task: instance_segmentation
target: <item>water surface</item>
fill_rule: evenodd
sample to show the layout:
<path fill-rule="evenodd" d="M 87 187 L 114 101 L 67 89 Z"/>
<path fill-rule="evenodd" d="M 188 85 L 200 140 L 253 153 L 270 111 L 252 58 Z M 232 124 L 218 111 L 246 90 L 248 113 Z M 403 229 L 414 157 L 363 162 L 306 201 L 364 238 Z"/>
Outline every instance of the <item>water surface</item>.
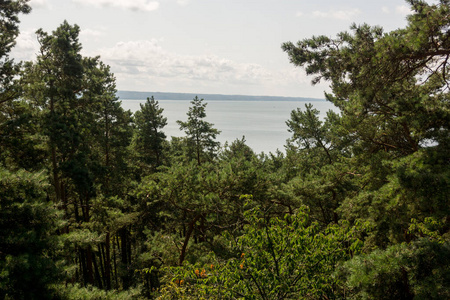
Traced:
<path fill-rule="evenodd" d="M 218 138 L 222 145 L 227 141 L 230 143 L 245 136 L 246 143 L 257 153 L 263 152 L 267 153 L 274 152 L 278 149 L 283 152 L 287 139 L 291 137 L 286 122 L 290 117 L 291 111 L 298 108 L 304 109 L 306 103 L 312 103 L 314 107 L 320 111 L 323 118 L 329 109 L 335 109 L 332 103 L 324 100 L 311 102 L 301 101 L 242 101 L 222 100 L 206 101 L 207 103 L 206 109 L 207 121 L 213 123 L 215 128 L 222 131 Z M 160 107 L 164 109 L 163 115 L 167 118 L 168 124 L 163 130 L 168 137 L 174 136 L 178 137 L 185 136 L 184 132 L 180 131 L 179 126 L 176 122 L 178 120 L 186 121 L 188 109 L 191 105 L 190 101 L 186 100 L 158 100 Z M 140 104 L 145 102 L 145 100 L 122 100 L 122 107 L 127 110 L 134 112 L 140 109 Z"/>

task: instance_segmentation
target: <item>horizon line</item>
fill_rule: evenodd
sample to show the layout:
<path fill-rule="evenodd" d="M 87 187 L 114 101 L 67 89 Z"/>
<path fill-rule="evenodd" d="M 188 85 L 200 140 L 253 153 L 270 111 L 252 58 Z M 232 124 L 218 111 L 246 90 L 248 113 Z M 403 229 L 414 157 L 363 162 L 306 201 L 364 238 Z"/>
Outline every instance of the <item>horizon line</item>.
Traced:
<path fill-rule="evenodd" d="M 295 96 L 281 96 L 259 95 L 249 95 L 237 94 L 203 93 L 179 92 L 154 92 L 144 91 L 122 90 L 117 90 L 116 96 L 121 93 L 139 94 L 141 95 L 146 94 L 151 95 L 147 97 L 158 95 L 178 95 L 178 97 L 183 96 L 196 96 L 200 97 L 205 96 L 222 97 L 222 96 L 226 97 L 230 97 L 237 98 L 235 97 L 257 98 L 262 98 L 281 99 L 279 98 L 286 99 L 293 99 L 300 100 L 304 99 L 311 100 L 327 100 L 324 98 L 307 97 Z M 185 100 L 190 100 L 189 98 Z M 172 99 L 175 100 L 177 99 Z M 227 99 L 222 99 L 225 100 Z"/>

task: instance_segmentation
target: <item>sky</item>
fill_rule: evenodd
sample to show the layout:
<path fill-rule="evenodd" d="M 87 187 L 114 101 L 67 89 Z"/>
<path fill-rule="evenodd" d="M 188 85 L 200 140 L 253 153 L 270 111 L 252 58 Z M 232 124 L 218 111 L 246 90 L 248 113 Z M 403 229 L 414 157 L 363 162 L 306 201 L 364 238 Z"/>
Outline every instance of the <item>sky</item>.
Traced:
<path fill-rule="evenodd" d="M 280 49 L 283 42 L 295 42 L 317 35 L 335 37 L 337 33 L 348 30 L 352 23 L 378 25 L 389 31 L 405 26 L 409 7 L 404 0 L 204 0 L 31 0 L 32 12 L 27 15 L 21 15 L 20 34 L 11 56 L 18 60 L 33 60 L 38 52 L 39 45 L 35 33 L 38 28 L 50 33 L 66 20 L 71 24 L 76 24 L 81 27 L 80 38 L 83 56 L 100 56 L 102 61 L 110 66 L 115 76 L 118 90 L 212 94 L 234 94 L 324 98 L 324 91 L 329 91 L 327 82 L 312 86 L 311 80 L 302 69 L 291 64 L 287 54 Z"/>

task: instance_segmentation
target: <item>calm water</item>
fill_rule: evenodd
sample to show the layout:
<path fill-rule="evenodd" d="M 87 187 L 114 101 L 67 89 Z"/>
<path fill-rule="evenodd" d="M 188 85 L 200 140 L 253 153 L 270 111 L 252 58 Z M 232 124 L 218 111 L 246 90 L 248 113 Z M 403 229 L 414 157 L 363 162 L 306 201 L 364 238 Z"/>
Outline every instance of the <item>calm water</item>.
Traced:
<path fill-rule="evenodd" d="M 207 101 L 206 113 L 207 115 L 206 120 L 214 124 L 214 127 L 221 131 L 218 140 L 223 144 L 227 141 L 230 143 L 245 136 L 246 143 L 257 153 L 262 152 L 268 153 L 274 152 L 278 149 L 284 152 L 284 147 L 287 139 L 291 137 L 286 122 L 290 117 L 291 111 L 297 108 L 304 109 L 307 102 L 299 101 L 224 101 L 216 100 L 214 101 Z M 160 107 L 164 109 L 163 115 L 167 118 L 168 124 L 163 130 L 168 137 L 175 136 L 179 137 L 185 135 L 178 127 L 177 120 L 187 121 L 187 109 L 191 106 L 190 101 L 184 100 L 158 100 Z M 146 100 L 122 100 L 122 107 L 127 110 L 134 112 L 140 109 L 139 104 L 144 103 Z M 313 101 L 313 106 L 321 112 L 321 117 L 325 116 L 326 112 L 330 109 L 334 110 L 334 106 L 330 102 L 324 101 Z"/>

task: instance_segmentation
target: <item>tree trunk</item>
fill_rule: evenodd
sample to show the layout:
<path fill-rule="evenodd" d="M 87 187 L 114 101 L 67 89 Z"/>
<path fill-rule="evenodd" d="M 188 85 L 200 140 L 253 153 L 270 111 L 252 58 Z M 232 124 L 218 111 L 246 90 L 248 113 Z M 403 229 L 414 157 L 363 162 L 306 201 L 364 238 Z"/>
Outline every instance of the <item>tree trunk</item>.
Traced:
<path fill-rule="evenodd" d="M 88 284 L 88 274 L 86 260 L 86 250 L 82 249 L 81 248 L 79 253 L 80 259 L 80 266 L 82 271 L 83 277 L 84 286 Z"/>
<path fill-rule="evenodd" d="M 109 290 L 111 289 L 111 267 L 110 248 L 110 234 L 108 231 L 106 235 L 105 248 L 104 260 L 105 262 L 105 275 L 106 289 Z"/>
<path fill-rule="evenodd" d="M 56 201 L 58 204 L 61 200 L 61 195 L 59 177 L 57 167 L 56 151 L 55 147 L 52 142 L 51 149 L 51 156 L 52 162 L 54 187 L 55 187 Z"/>
<path fill-rule="evenodd" d="M 105 182 L 105 186 L 108 196 L 111 191 L 110 190 L 110 179 L 109 181 L 110 175 L 110 169 L 109 171 L 110 163 L 110 143 L 109 139 L 110 133 L 110 127 L 107 110 L 105 109 L 104 113 L 105 117 L 105 165 L 108 171 L 106 175 Z"/>
<path fill-rule="evenodd" d="M 179 260 L 179 265 L 181 266 L 185 258 L 186 251 L 188 243 L 194 228 L 196 222 L 201 216 L 202 215 L 198 215 L 189 223 L 187 232 L 186 233 L 184 242 L 180 253 Z"/>
<path fill-rule="evenodd" d="M 106 286 L 106 282 L 105 277 L 106 279 L 105 272 L 105 260 L 104 251 L 104 247 L 103 243 L 97 246 L 98 254 L 98 262 L 101 275 L 100 277 L 103 286 Z"/>
<path fill-rule="evenodd" d="M 124 266 L 125 266 L 126 270 L 123 274 L 122 278 L 123 288 L 126 289 L 129 287 L 129 279 L 128 268 L 129 264 L 128 257 L 129 257 L 128 252 L 129 247 L 128 246 L 128 233 L 126 228 L 122 228 L 120 231 L 121 249 L 121 261 Z"/>
<path fill-rule="evenodd" d="M 93 264 L 95 277 L 96 280 L 99 288 L 102 289 L 103 287 L 103 286 L 99 270 L 97 260 L 94 253 L 91 250 Z"/>
<path fill-rule="evenodd" d="M 86 260 L 87 278 L 87 282 L 92 285 L 94 285 L 94 276 L 93 263 L 92 252 L 90 247 L 89 246 L 87 250 L 86 248 Z"/>
<path fill-rule="evenodd" d="M 117 289 L 119 288 L 118 277 L 117 266 L 117 262 L 116 249 L 120 248 L 119 247 L 118 238 L 116 235 L 116 238 L 113 238 L 113 252 L 114 272 L 115 284 L 115 288 Z"/>
<path fill-rule="evenodd" d="M 54 136 L 50 136 L 50 140 L 51 154 L 53 178 L 55 190 L 56 197 L 56 201 L 58 204 L 61 200 L 60 179 L 59 181 L 58 167 L 56 155 L 56 149 L 54 141 L 55 137 Z M 53 97 L 50 97 L 50 113 L 52 117 L 55 114 L 54 109 L 54 101 Z M 50 84 L 51 88 L 53 86 L 53 82 L 51 82 Z"/>
<path fill-rule="evenodd" d="M 198 134 L 196 136 L 196 147 L 197 161 L 199 166 L 201 165 L 200 154 L 201 150 L 200 145 L 200 140 Z"/>

